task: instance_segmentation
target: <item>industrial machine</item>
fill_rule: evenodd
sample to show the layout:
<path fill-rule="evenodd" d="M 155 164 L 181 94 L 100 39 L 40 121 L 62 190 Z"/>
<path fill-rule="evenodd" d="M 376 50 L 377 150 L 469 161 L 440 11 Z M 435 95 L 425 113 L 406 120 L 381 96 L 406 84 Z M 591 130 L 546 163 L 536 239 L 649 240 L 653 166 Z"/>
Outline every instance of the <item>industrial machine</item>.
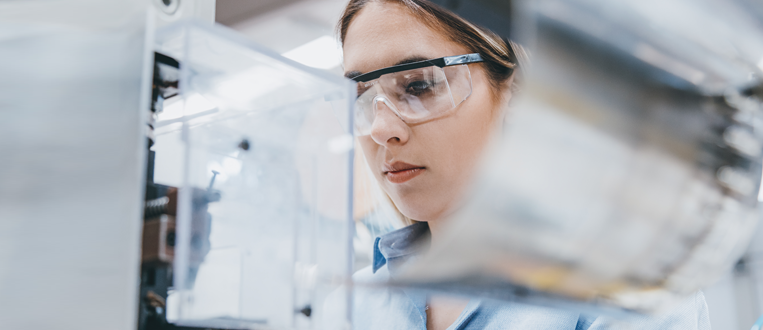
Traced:
<path fill-rule="evenodd" d="M 157 31 L 153 79 L 145 213 L 139 329 L 244 328 L 332 328 L 348 324 L 349 280 L 351 273 L 351 191 L 352 157 L 351 105 L 354 100 L 354 85 L 344 79 L 299 64 L 249 42 L 225 28 L 184 21 Z"/>

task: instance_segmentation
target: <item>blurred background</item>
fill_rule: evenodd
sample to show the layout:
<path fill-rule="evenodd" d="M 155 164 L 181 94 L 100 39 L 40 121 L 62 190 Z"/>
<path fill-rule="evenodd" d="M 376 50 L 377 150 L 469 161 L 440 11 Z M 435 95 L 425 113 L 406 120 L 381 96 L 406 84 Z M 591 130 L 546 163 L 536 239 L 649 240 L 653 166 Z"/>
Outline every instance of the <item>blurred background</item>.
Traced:
<path fill-rule="evenodd" d="M 313 1 L 297 0 L 261 0 L 257 1 L 237 0 L 220 0 L 216 2 L 215 21 L 240 32 L 248 38 L 266 47 L 304 64 L 314 67 L 328 70 L 339 75 L 344 75 L 341 66 L 341 50 L 335 36 L 335 28 L 346 2 L 342 0 L 317 0 Z"/>

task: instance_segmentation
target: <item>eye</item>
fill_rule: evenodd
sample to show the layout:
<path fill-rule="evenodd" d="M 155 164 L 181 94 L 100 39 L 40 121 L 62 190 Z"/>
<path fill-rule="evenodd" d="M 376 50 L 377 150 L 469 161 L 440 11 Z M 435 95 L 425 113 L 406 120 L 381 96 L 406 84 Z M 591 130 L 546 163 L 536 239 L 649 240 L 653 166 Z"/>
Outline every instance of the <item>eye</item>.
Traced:
<path fill-rule="evenodd" d="M 432 89 L 433 82 L 425 80 L 421 80 L 417 81 L 409 82 L 405 89 L 406 93 L 411 95 L 418 96 L 428 92 Z"/>

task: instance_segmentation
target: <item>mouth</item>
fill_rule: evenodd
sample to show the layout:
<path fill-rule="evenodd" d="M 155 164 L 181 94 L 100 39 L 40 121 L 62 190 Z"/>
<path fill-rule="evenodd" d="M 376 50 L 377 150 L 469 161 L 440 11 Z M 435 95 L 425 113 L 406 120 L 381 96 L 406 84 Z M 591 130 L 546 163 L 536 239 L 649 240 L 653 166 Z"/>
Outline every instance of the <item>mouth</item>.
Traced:
<path fill-rule="evenodd" d="M 385 164 L 383 174 L 391 183 L 403 183 L 408 181 L 423 173 L 426 169 L 426 167 L 415 165 L 408 164 L 403 162 L 396 162 L 390 165 Z"/>

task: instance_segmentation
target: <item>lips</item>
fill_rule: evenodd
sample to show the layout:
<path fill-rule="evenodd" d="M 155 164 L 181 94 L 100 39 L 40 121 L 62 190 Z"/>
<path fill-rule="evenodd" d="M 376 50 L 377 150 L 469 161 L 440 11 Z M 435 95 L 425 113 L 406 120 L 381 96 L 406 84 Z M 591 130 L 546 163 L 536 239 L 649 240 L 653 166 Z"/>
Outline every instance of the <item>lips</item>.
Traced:
<path fill-rule="evenodd" d="M 402 162 L 395 162 L 391 164 L 384 164 L 383 173 L 388 180 L 392 183 L 403 183 L 408 181 L 412 179 L 422 173 L 427 169 L 422 166 L 414 165 Z"/>

